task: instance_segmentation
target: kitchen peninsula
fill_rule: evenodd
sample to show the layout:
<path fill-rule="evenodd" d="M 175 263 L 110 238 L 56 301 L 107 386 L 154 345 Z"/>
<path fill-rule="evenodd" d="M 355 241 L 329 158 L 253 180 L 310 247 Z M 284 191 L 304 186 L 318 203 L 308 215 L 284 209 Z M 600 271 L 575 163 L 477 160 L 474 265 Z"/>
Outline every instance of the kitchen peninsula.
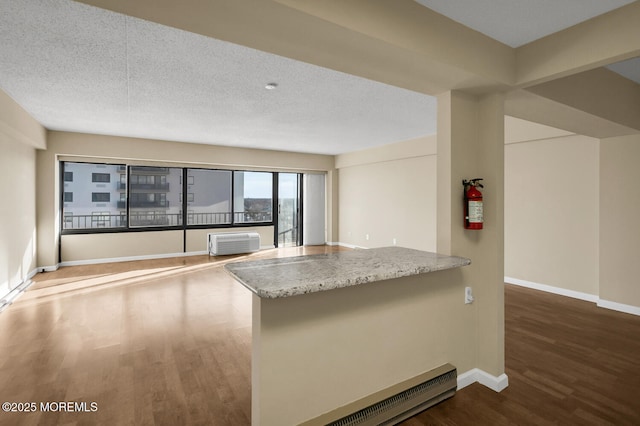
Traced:
<path fill-rule="evenodd" d="M 464 367 L 473 362 L 466 354 L 468 343 L 455 341 L 455 336 L 449 336 L 450 325 L 472 320 L 468 310 L 464 311 L 461 267 L 472 263 L 469 259 L 398 247 L 388 247 L 375 249 L 346 251 L 325 254 L 231 263 L 224 268 L 243 285 L 253 292 L 252 331 L 252 424 L 257 425 L 298 424 L 446 363 Z"/>

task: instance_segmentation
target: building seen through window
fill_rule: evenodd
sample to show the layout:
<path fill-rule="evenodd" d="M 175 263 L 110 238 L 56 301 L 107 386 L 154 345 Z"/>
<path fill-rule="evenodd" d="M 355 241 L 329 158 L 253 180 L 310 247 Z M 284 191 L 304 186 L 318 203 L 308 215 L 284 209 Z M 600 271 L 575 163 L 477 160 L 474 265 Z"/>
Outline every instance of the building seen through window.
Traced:
<path fill-rule="evenodd" d="M 248 224 L 273 224 L 273 172 L 263 172 L 181 168 L 176 167 L 134 166 L 105 164 L 62 162 L 61 184 L 62 222 L 62 231 L 81 230 L 87 231 L 108 229 L 112 230 L 138 228 L 171 228 L 189 226 L 230 226 Z"/>
<path fill-rule="evenodd" d="M 123 172 L 126 180 L 126 167 L 121 165 L 98 164 L 65 162 L 63 168 L 63 221 L 62 226 L 63 230 L 74 229 L 121 228 L 127 227 L 126 218 L 126 205 L 119 202 L 122 193 L 126 193 L 126 184 L 124 188 L 119 184 Z"/>

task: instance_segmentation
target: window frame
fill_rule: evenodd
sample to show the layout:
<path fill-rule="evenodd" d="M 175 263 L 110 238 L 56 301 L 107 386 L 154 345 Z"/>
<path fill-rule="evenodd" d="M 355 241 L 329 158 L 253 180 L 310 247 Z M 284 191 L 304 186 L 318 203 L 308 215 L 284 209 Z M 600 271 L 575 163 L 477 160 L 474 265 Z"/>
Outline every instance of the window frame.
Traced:
<path fill-rule="evenodd" d="M 277 172 L 246 170 L 234 170 L 232 176 L 232 222 L 237 226 L 242 226 L 249 227 L 258 224 L 267 222 L 272 223 L 275 227 L 277 216 L 277 177 Z M 248 221 L 236 222 L 236 205 L 235 207 L 236 196 L 235 192 L 236 188 L 236 183 L 235 181 L 236 173 L 266 173 L 270 174 L 271 182 L 271 221 Z M 247 213 L 243 208 L 242 213 Z M 243 196 L 243 201 L 247 198 Z"/>
<path fill-rule="evenodd" d="M 181 169 L 180 179 L 181 189 L 179 199 L 182 206 L 182 224 L 172 226 L 130 226 L 130 202 L 132 181 L 131 176 L 131 168 L 136 167 L 163 167 L 150 165 L 95 162 L 81 161 L 60 161 L 60 182 L 66 182 L 65 163 L 74 163 L 98 165 L 121 166 L 118 170 L 120 174 L 117 184 L 125 191 L 124 201 L 121 194 L 116 201 L 121 202 L 125 201 L 126 210 L 122 213 L 124 226 L 116 227 L 65 229 L 65 218 L 72 217 L 73 213 L 65 212 L 64 203 L 64 185 L 60 185 L 59 197 L 60 201 L 59 209 L 60 213 L 60 235 L 139 232 L 149 232 L 171 230 L 180 230 L 184 231 L 196 229 L 227 229 L 252 227 L 275 226 L 277 213 L 277 188 L 275 184 L 278 172 L 265 170 L 203 168 L 183 166 L 173 166 L 168 168 Z M 231 216 L 231 222 L 218 224 L 188 224 L 189 193 L 193 193 L 197 200 L 197 193 L 188 190 L 188 186 L 193 184 L 194 180 L 188 178 L 188 170 L 205 170 L 229 172 L 231 176 L 231 198 L 230 202 Z M 254 172 L 269 173 L 272 179 L 271 198 L 272 203 L 271 220 L 250 222 L 236 222 L 234 213 L 235 209 L 235 172 Z M 112 179 L 108 181 L 94 181 L 94 171 L 90 183 L 111 183 Z M 103 192 L 92 188 L 87 191 L 93 193 Z M 122 174 L 126 174 L 126 182 L 122 182 Z M 91 201 L 97 203 L 103 201 Z"/>
<path fill-rule="evenodd" d="M 112 224 L 111 219 L 115 216 L 122 217 L 121 211 L 119 215 L 111 211 L 111 217 L 108 221 L 103 218 L 106 212 L 97 210 L 104 208 L 98 204 L 104 203 L 111 203 L 113 199 L 110 192 L 105 190 L 100 184 L 109 183 L 114 183 L 110 176 L 108 183 L 103 180 L 96 182 L 94 180 L 94 174 L 106 174 L 117 173 L 117 168 L 108 173 L 104 173 L 91 171 L 91 176 L 86 183 L 86 196 L 92 195 L 89 202 L 91 208 L 97 211 L 90 214 L 80 214 L 75 210 L 78 206 L 68 205 L 79 202 L 75 193 L 73 196 L 73 201 L 65 201 L 65 193 L 71 193 L 78 192 L 76 187 L 72 189 L 67 185 L 71 183 L 78 184 L 77 179 L 78 175 L 75 170 L 70 172 L 65 170 L 65 163 L 76 164 L 90 165 L 102 168 L 106 166 L 111 166 L 126 167 L 124 164 L 81 161 L 59 161 L 59 169 L 60 183 L 65 183 L 60 185 L 59 204 L 59 235 L 74 234 L 96 233 L 113 232 L 121 232 L 126 231 L 126 226 L 107 226 L 95 228 L 65 228 L 74 223 L 74 218 L 84 218 L 84 220 L 79 219 L 78 222 L 83 224 L 98 222 Z M 109 201 L 94 201 L 93 194 L 104 193 L 109 194 Z M 98 220 L 92 216 L 96 212 L 103 216 Z M 115 223 L 122 223 L 122 219 L 115 218 Z M 73 180 L 64 180 L 70 176 Z"/>

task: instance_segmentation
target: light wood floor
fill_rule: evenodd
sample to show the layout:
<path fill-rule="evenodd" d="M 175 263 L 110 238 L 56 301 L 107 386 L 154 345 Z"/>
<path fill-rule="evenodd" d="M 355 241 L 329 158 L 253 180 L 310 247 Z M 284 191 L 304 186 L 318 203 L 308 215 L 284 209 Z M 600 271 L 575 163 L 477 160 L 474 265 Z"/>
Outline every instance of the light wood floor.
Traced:
<path fill-rule="evenodd" d="M 0 425 L 98 424 L 113 425 L 249 425 L 250 417 L 251 294 L 222 271 L 222 263 L 247 256 L 218 258 L 194 257 L 74 267 L 37 275 L 31 288 L 0 315 L 0 401 L 31 402 L 73 401 L 98 404 L 95 412 L 0 413 Z M 453 398 L 406 421 L 405 425 L 595 424 L 640 425 L 640 318 L 597 308 L 593 304 L 506 285 L 506 365 L 510 386 L 500 394 L 476 384 L 459 391 Z M 331 246 L 272 250 L 248 256 L 257 258 L 335 251 Z"/>

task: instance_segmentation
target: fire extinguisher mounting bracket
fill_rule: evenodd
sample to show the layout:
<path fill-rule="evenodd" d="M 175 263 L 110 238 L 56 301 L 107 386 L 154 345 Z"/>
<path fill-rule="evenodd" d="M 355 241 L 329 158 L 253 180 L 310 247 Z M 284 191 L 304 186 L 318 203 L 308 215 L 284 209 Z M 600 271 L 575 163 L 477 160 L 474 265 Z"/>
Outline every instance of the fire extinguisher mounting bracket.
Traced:
<path fill-rule="evenodd" d="M 482 178 L 476 178 L 468 180 L 463 180 L 462 183 L 465 187 L 465 189 L 468 189 L 470 186 L 483 188 L 483 184 L 479 181 L 481 181 L 484 179 Z"/>

